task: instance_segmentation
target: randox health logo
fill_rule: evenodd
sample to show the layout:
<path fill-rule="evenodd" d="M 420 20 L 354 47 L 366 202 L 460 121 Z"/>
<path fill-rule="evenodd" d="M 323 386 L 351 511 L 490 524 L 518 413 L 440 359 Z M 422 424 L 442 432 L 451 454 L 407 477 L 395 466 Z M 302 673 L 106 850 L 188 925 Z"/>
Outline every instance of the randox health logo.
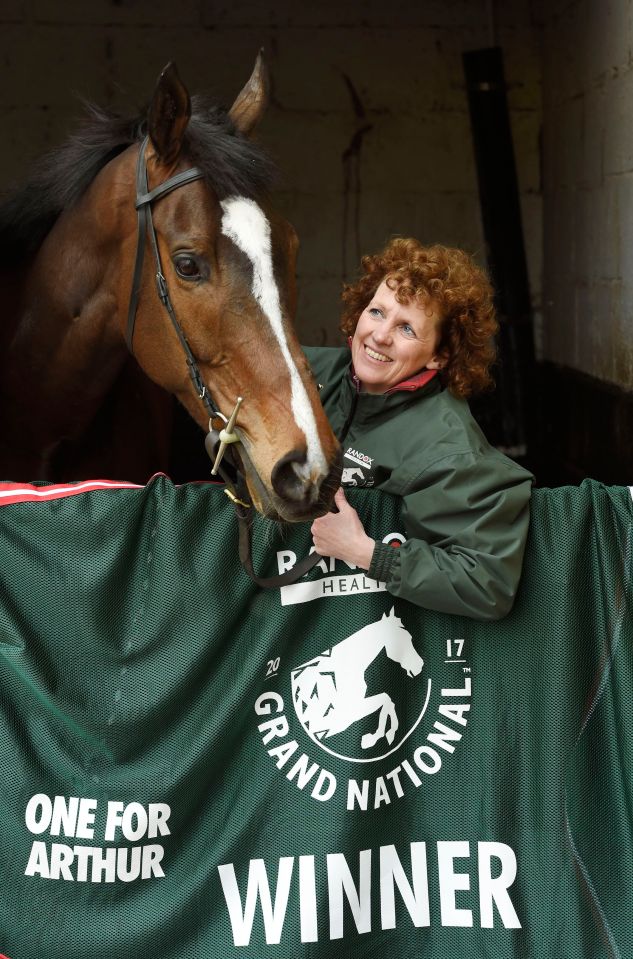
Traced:
<path fill-rule="evenodd" d="M 297 582 L 280 588 L 280 600 L 282 606 L 296 605 L 318 600 L 337 598 L 386 591 L 385 584 L 370 578 L 365 571 L 351 564 L 328 557 L 321 557 L 312 570 L 303 578 Z M 281 574 L 293 568 L 299 559 L 293 550 L 285 549 L 277 552 L 276 556 L 278 573 Z M 404 534 L 393 532 L 383 537 L 382 543 L 398 548 L 405 540 Z M 315 552 L 313 546 L 309 552 Z"/>
<path fill-rule="evenodd" d="M 271 761 L 288 781 L 316 802 L 342 804 L 348 812 L 361 812 L 396 803 L 437 775 L 461 745 L 471 711 L 472 683 L 464 638 L 446 639 L 446 648 L 433 657 L 435 677 L 425 663 L 419 643 L 393 609 L 349 634 L 343 631 L 333 644 L 308 659 L 287 662 L 275 657 L 267 663 L 266 686 L 254 704 L 258 735 Z M 438 661 L 442 663 L 442 675 L 438 674 Z"/>

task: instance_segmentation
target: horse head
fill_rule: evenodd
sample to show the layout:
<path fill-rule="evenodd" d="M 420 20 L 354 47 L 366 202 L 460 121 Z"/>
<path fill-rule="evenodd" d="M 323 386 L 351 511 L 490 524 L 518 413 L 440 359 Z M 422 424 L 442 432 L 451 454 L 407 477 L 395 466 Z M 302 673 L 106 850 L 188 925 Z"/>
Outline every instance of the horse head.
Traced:
<path fill-rule="evenodd" d="M 315 383 L 291 326 L 296 303 L 295 285 L 296 231 L 272 208 L 266 195 L 267 163 L 250 138 L 266 106 L 266 74 L 261 53 L 252 75 L 230 110 L 210 123 L 202 110 L 192 109 L 191 99 L 172 64 L 161 73 L 148 113 L 145 155 L 149 192 L 181 172 L 197 166 L 203 175 L 154 200 L 152 214 L 163 271 L 176 317 L 200 371 L 203 383 L 221 414 L 228 418 L 239 395 L 243 400 L 235 427 L 240 439 L 227 456 L 243 472 L 255 507 L 266 516 L 292 521 L 306 520 L 327 511 L 340 477 L 340 450 L 320 403 Z M 210 418 L 190 379 L 182 345 L 157 296 L 154 261 L 146 255 L 140 282 L 132 351 L 140 365 L 150 378 L 176 396 L 205 431 Z M 136 143 L 111 162 L 116 178 L 107 185 L 117 231 L 125 220 L 118 311 L 123 333 L 134 263 L 136 217 L 131 189 L 140 148 Z"/>
<path fill-rule="evenodd" d="M 389 614 L 385 613 L 379 622 L 381 629 L 385 630 L 385 651 L 388 657 L 399 664 L 407 673 L 409 677 L 418 676 L 422 669 L 424 662 L 415 649 L 411 635 L 402 624 L 401 620 L 395 615 L 395 607 L 392 608 Z"/>

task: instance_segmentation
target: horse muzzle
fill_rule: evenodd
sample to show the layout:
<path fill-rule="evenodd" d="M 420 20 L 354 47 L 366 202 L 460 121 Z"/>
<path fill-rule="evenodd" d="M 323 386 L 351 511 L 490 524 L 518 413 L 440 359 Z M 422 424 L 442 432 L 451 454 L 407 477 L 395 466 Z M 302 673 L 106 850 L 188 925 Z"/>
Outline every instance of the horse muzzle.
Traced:
<path fill-rule="evenodd" d="M 308 467 L 305 453 L 295 450 L 289 452 L 279 459 L 272 469 L 270 483 L 265 485 L 244 450 L 240 446 L 240 457 L 252 468 L 246 470 L 247 482 L 260 511 L 269 518 L 285 522 L 308 522 L 328 512 L 333 501 L 334 495 L 339 485 L 342 471 L 342 458 L 338 450 L 334 462 L 326 472 L 311 471 Z"/>
<path fill-rule="evenodd" d="M 312 505 L 318 502 L 323 482 L 323 476 L 315 476 L 308 464 L 305 452 L 298 450 L 293 450 L 281 458 L 274 466 L 271 476 L 271 481 L 274 492 L 282 500 L 290 504 L 295 503 L 299 504 L 303 503 Z"/>
<path fill-rule="evenodd" d="M 245 485 L 255 507 L 260 513 L 268 518 L 285 522 L 307 522 L 328 512 L 340 482 L 342 467 L 342 458 L 339 450 L 333 464 L 326 473 L 316 474 L 309 469 L 305 452 L 293 450 L 281 457 L 272 468 L 270 484 L 265 483 L 252 461 L 243 443 L 230 446 L 225 455 L 223 472 L 229 472 L 231 479 L 235 476 L 234 486 L 238 486 L 242 498 Z M 211 460 L 215 461 L 221 440 L 218 431 L 212 431 L 206 436 L 205 447 Z"/>

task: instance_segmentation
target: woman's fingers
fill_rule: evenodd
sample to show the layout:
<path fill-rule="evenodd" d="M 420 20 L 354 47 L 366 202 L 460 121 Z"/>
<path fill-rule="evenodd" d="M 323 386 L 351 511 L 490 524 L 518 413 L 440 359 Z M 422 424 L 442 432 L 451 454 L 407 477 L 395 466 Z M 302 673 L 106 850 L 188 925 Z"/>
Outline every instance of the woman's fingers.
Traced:
<path fill-rule="evenodd" d="M 334 496 L 334 500 L 340 511 L 348 505 L 343 488 L 339 487 Z"/>

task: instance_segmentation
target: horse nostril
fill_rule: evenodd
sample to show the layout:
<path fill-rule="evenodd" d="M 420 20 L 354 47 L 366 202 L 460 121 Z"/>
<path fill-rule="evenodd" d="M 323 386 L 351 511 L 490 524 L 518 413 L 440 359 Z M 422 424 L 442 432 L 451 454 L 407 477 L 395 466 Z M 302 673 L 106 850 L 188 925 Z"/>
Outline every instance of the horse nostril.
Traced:
<path fill-rule="evenodd" d="M 274 490 L 283 499 L 295 501 L 300 501 L 306 498 L 310 488 L 310 471 L 307 463 L 306 452 L 299 450 L 293 450 L 281 458 L 275 465 L 272 471 L 271 481 Z"/>

